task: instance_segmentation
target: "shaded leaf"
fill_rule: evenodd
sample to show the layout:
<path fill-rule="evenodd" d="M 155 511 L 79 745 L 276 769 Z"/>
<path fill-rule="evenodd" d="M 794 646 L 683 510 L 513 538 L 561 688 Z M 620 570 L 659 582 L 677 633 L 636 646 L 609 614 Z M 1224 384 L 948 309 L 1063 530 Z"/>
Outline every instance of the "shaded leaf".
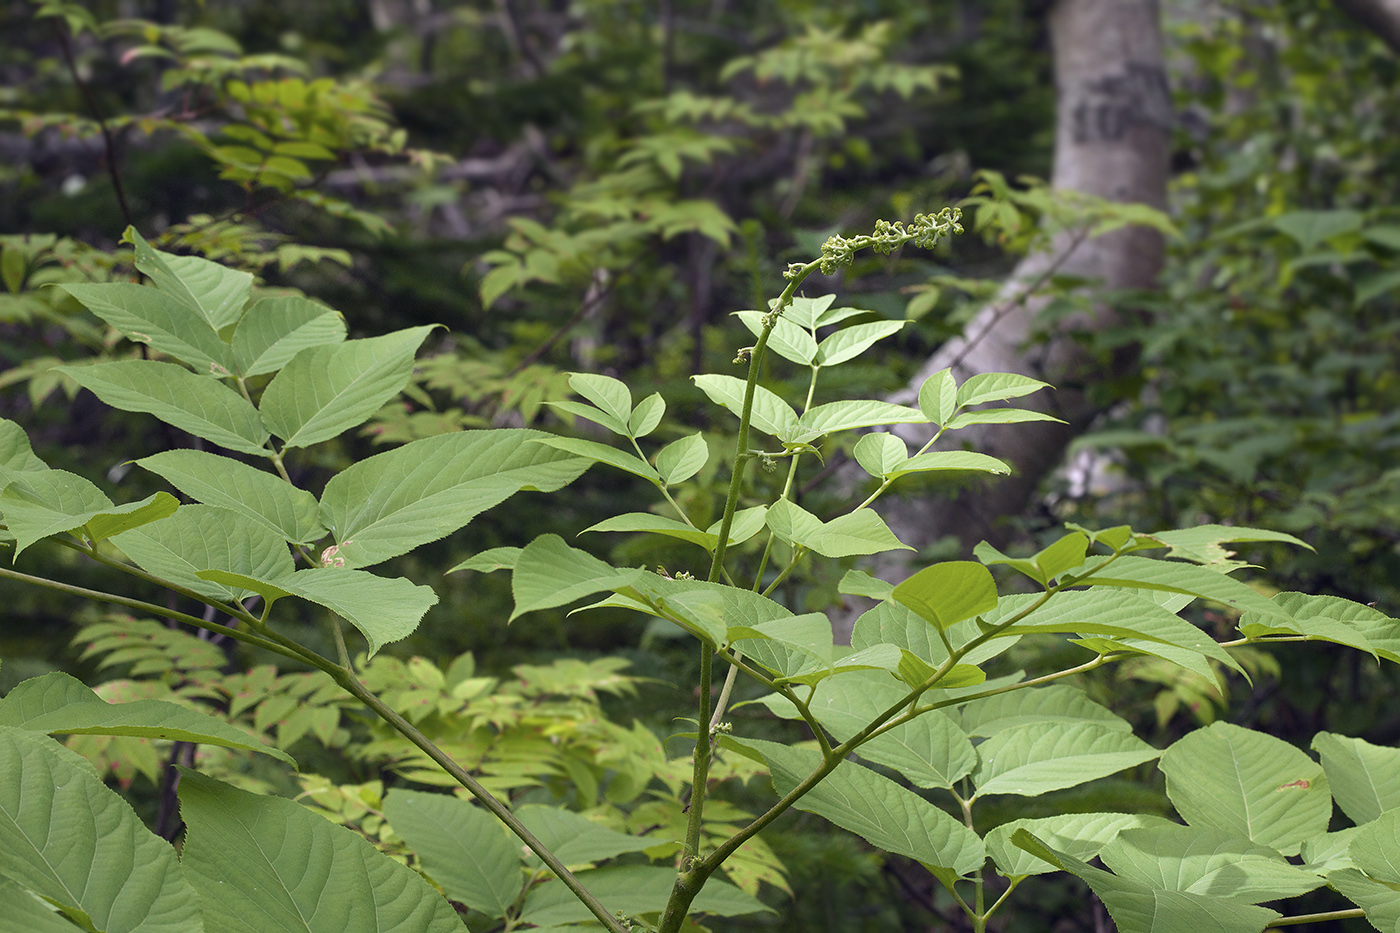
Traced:
<path fill-rule="evenodd" d="M 999 873 L 1008 877 L 1042 874 L 1060 869 L 1056 866 L 1011 843 L 1011 836 L 1018 830 L 1024 829 L 1057 850 L 1087 861 L 1097 856 L 1100 849 L 1123 829 L 1166 824 L 1166 820 L 1158 816 L 1120 813 L 1067 813 L 1042 818 L 1018 819 L 1002 824 L 986 834 L 986 845 Z"/>
<path fill-rule="evenodd" d="M 795 430 L 798 420 L 796 412 L 776 394 L 760 385 L 755 385 L 755 390 L 751 418 L 753 426 L 774 437 L 784 438 Z M 713 401 L 737 416 L 742 415 L 746 386 L 744 381 L 733 377 L 715 374 L 692 376 L 692 380 Z"/>
<path fill-rule="evenodd" d="M 310 493 L 292 485 L 277 475 L 226 457 L 195 450 L 171 450 L 138 460 L 137 464 L 161 476 L 177 489 L 196 501 L 234 511 L 264 525 L 292 543 L 307 544 L 320 539 L 326 532 L 318 517 L 319 504 Z"/>
<path fill-rule="evenodd" d="M 249 308 L 233 333 L 232 349 L 238 372 L 246 377 L 277 372 L 302 350 L 344 342 L 346 334 L 345 320 L 340 313 L 309 299 L 298 296 L 261 298 Z"/>
<path fill-rule="evenodd" d="M 176 255 L 153 249 L 132 226 L 127 228 L 126 236 L 134 245 L 136 267 L 150 278 L 159 290 L 198 314 L 215 332 L 238 321 L 250 296 L 254 277 L 249 273 L 236 270 L 200 257 Z"/>
<path fill-rule="evenodd" d="M 937 564 L 919 571 L 896 586 L 892 594 L 893 599 L 907 607 L 939 629 L 945 631 L 953 624 L 996 609 L 998 598 L 995 582 L 985 567 L 973 561 L 950 561 Z"/>
<path fill-rule="evenodd" d="M 230 588 L 197 576 L 199 571 L 222 570 L 268 580 L 279 580 L 292 574 L 294 566 L 291 554 L 283 538 L 265 526 L 230 510 L 214 506 L 190 505 L 181 508 L 170 518 L 117 535 L 111 541 L 137 564 L 150 573 L 212 599 L 226 601 L 245 596 L 246 590 Z"/>
<path fill-rule="evenodd" d="M 1120 877 L 1160 889 L 1231 898 L 1254 904 L 1299 896 L 1324 884 L 1323 877 L 1290 864 L 1275 850 L 1213 828 L 1168 824 L 1124 829 L 1098 853 L 1104 864 Z"/>
<path fill-rule="evenodd" d="M 68 284 L 60 286 L 96 315 L 134 342 L 148 345 L 154 350 L 188 363 L 203 375 L 224 376 L 235 370 L 234 356 L 230 347 L 220 339 L 214 328 L 187 305 L 155 289 L 130 283 Z"/>
<path fill-rule="evenodd" d="M 969 702 L 960 708 L 957 722 L 969 736 L 989 737 L 1007 729 L 1034 724 L 1091 722 L 1105 729 L 1130 732 L 1131 724 L 1091 699 L 1080 689 L 1062 684 L 1056 684 L 1044 687 L 1025 688 Z"/>
<path fill-rule="evenodd" d="M 1037 722 L 1007 728 L 998 732 L 978 747 L 980 764 L 973 777 L 978 797 L 994 794 L 1037 795 L 1105 777 L 1154 759 L 1163 754 L 1127 731 L 1095 722 Z"/>
<path fill-rule="evenodd" d="M 1335 802 L 1354 823 L 1361 825 L 1377 819 L 1386 811 L 1400 808 L 1400 749 L 1374 745 L 1362 739 L 1321 732 L 1314 737 L 1311 748 L 1318 752 Z"/>

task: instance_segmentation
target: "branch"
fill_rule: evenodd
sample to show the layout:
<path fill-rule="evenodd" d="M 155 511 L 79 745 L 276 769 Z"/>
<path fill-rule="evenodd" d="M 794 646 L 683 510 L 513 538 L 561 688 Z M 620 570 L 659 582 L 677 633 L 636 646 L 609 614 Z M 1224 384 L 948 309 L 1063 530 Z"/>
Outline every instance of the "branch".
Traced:
<path fill-rule="evenodd" d="M 110 128 L 89 87 L 79 74 L 68 37 L 58 20 L 53 19 L 53 28 L 69 70 L 94 119 L 98 124 L 104 140 L 105 161 L 114 189 L 120 210 L 127 226 L 134 226 L 134 222 L 116 165 L 116 143 Z"/>

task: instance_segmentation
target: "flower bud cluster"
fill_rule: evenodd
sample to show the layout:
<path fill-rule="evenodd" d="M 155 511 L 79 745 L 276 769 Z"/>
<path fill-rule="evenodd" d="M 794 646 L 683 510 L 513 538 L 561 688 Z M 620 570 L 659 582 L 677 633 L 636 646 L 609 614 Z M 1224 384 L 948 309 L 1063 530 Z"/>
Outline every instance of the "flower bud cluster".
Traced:
<path fill-rule="evenodd" d="M 850 264 L 856 251 L 869 248 L 877 252 L 887 254 L 909 242 L 920 248 L 931 249 L 942 236 L 963 233 L 963 228 L 959 222 L 961 214 L 960 209 L 948 207 L 931 216 L 920 212 L 907 227 L 902 221 L 890 222 L 878 219 L 872 234 L 847 238 L 834 234 L 821 246 L 820 271 L 825 275 L 832 275 L 838 268 Z"/>

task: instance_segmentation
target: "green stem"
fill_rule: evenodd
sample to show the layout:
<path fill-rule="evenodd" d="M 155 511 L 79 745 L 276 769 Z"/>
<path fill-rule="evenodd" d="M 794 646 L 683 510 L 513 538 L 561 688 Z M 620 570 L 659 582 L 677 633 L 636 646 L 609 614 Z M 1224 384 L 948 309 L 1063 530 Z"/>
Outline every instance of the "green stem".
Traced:
<path fill-rule="evenodd" d="M 692 789 L 685 845 L 685 856 L 688 861 L 698 859 L 704 808 L 712 746 L 708 729 L 711 718 L 711 690 L 713 654 L 708 645 L 701 643 L 701 652 L 699 713 L 697 717 L 697 735 L 693 766 Z"/>
<path fill-rule="evenodd" d="M 1310 923 L 1349 919 L 1359 919 L 1365 917 L 1365 911 L 1361 908 L 1352 908 L 1334 911 L 1278 918 L 1266 924 L 1265 929 Z"/>
<path fill-rule="evenodd" d="M 997 911 L 1008 899 L 1012 893 L 1017 887 L 1022 878 L 1012 878 L 1007 889 L 985 912 L 984 919 L 990 919 Z"/>

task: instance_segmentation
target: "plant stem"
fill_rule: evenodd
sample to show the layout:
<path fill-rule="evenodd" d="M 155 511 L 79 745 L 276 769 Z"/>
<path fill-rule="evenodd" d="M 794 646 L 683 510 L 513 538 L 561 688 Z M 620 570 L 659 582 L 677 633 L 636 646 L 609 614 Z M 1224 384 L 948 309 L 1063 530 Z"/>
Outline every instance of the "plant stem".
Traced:
<path fill-rule="evenodd" d="M 1334 911 L 1278 918 L 1266 924 L 1265 929 L 1319 922 L 1324 922 L 1365 917 L 1365 912 L 1361 907 Z"/>
<path fill-rule="evenodd" d="M 62 25 L 55 18 L 53 28 L 70 73 L 100 130 L 103 137 L 106 157 L 105 161 L 120 211 L 127 226 L 134 226 L 134 219 L 127 201 L 116 162 L 117 158 L 116 143 L 110 128 L 87 83 L 80 76 L 69 39 Z"/>
<path fill-rule="evenodd" d="M 704 807 L 712 745 L 708 725 L 711 719 L 711 692 L 713 653 L 709 646 L 701 642 L 701 662 L 699 680 L 699 712 L 697 718 L 697 735 L 693 766 L 692 787 L 684 854 L 688 866 L 689 862 L 698 859 Z"/>

